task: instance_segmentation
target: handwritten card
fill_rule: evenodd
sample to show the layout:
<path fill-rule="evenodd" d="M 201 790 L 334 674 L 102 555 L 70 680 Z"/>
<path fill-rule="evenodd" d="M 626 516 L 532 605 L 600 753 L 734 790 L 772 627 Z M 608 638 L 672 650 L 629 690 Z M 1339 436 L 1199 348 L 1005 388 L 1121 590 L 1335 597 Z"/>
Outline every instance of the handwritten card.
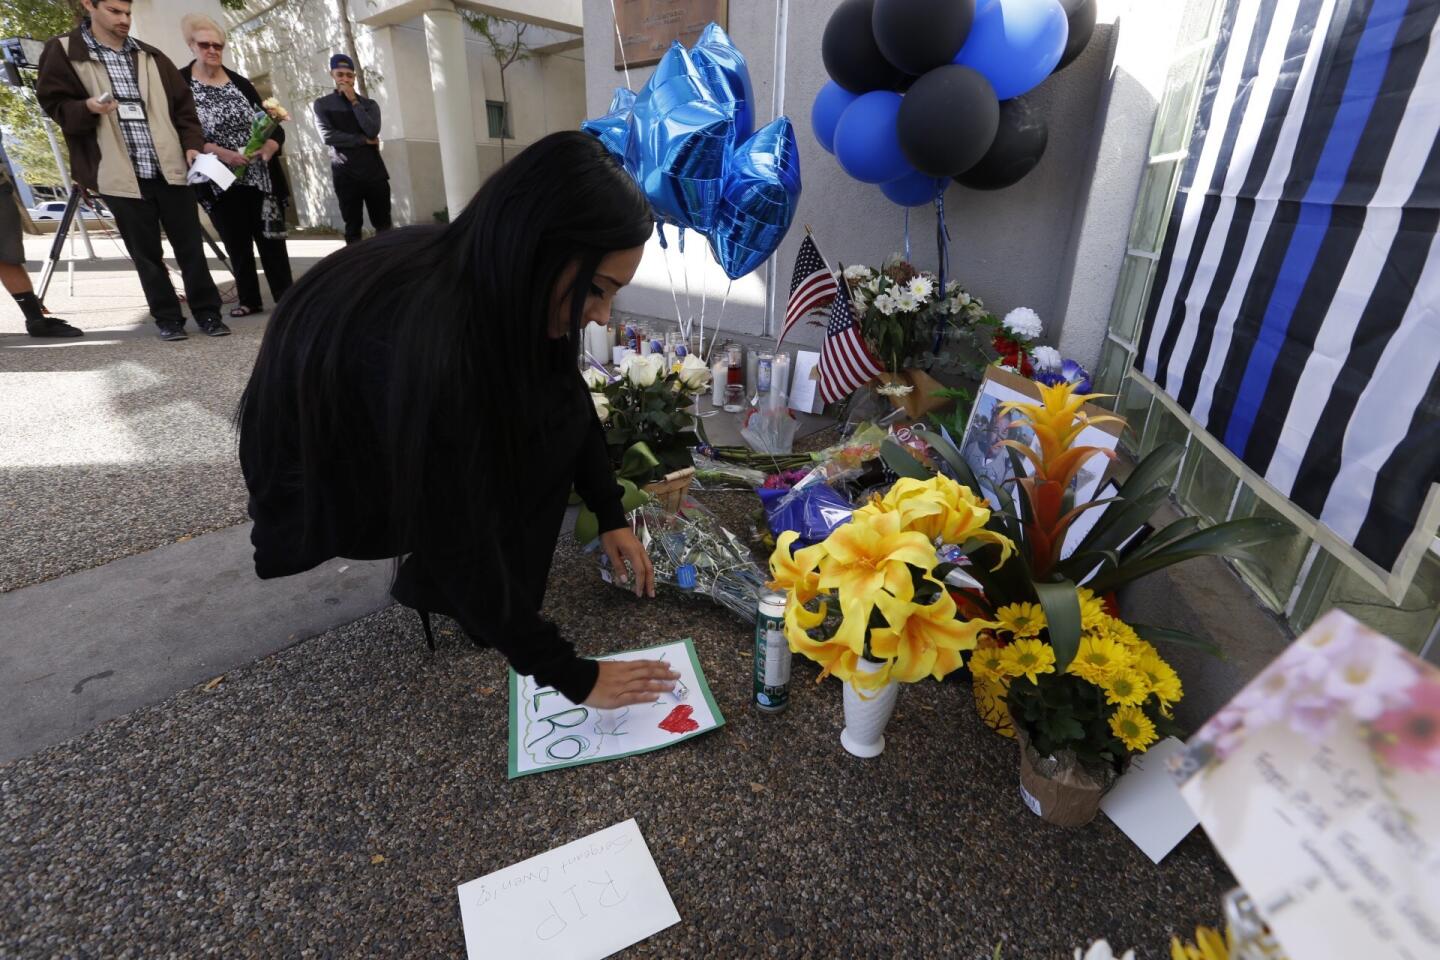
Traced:
<path fill-rule="evenodd" d="M 1170 772 L 1169 760 L 1185 751 L 1185 743 L 1173 737 L 1168 737 L 1131 759 L 1129 769 L 1105 795 L 1100 804 L 1102 811 L 1155 863 L 1159 863 L 1198 823 L 1198 819 L 1183 798 Z"/>
<path fill-rule="evenodd" d="M 511 718 L 509 749 L 509 777 L 615 759 L 664 748 L 713 730 L 724 723 L 694 652 L 693 644 L 688 640 L 612 655 L 601 660 L 666 660 L 681 677 L 673 693 L 662 693 L 658 702 L 610 710 L 574 704 L 553 688 L 537 686 L 533 678 L 510 672 Z"/>
<path fill-rule="evenodd" d="M 823 403 L 818 396 L 818 368 L 821 355 L 817 352 L 801 350 L 796 353 L 794 372 L 789 398 L 790 409 L 806 413 L 817 413 L 823 411 Z"/>
<path fill-rule="evenodd" d="M 196 157 L 187 173 L 186 182 L 190 184 L 200 183 L 207 180 L 213 183 L 221 190 L 226 190 L 236 181 L 236 176 L 214 155 L 202 153 Z"/>
<path fill-rule="evenodd" d="M 1440 955 L 1440 680 L 1440 671 L 1340 611 L 1331 611 L 1291 645 L 1191 739 L 1175 770 L 1183 795 L 1286 952 L 1293 957 L 1384 957 L 1399 960 L 1431 960 Z"/>
<path fill-rule="evenodd" d="M 461 885 L 457 889 L 469 960 L 600 960 L 679 922 L 680 917 L 634 818 Z"/>

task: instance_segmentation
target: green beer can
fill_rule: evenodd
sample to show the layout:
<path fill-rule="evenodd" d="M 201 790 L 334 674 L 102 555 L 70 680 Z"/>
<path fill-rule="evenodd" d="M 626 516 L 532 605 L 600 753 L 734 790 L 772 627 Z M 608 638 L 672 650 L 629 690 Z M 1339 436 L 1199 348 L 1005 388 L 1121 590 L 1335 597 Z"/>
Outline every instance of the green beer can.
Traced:
<path fill-rule="evenodd" d="M 762 596 L 758 603 L 754 652 L 754 703 L 759 710 L 777 714 L 788 706 L 791 663 L 792 656 L 784 631 L 784 618 L 786 599 L 784 594 L 773 593 Z"/>

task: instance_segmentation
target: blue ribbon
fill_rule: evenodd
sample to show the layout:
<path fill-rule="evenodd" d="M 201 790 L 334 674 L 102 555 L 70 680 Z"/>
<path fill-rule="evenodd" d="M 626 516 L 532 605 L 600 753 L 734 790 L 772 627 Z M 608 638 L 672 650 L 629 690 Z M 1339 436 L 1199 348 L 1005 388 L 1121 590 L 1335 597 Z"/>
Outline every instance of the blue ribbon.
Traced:
<path fill-rule="evenodd" d="M 912 258 L 910 230 L 910 207 L 904 207 L 904 255 L 907 263 L 911 262 Z"/>
<path fill-rule="evenodd" d="M 944 191 L 943 187 L 938 190 L 935 201 L 937 221 L 937 250 L 939 262 L 939 297 L 944 297 L 946 288 L 949 265 L 949 249 L 950 237 L 945 217 Z M 932 352 L 938 355 L 941 351 L 944 329 L 943 315 L 937 314 Z"/>

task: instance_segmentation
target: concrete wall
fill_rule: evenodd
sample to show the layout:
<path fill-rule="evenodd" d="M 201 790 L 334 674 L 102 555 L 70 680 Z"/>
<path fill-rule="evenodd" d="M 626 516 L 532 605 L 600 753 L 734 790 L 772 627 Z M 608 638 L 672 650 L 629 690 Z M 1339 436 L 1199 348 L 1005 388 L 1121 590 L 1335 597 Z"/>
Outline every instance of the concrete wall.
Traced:
<path fill-rule="evenodd" d="M 253 3 L 242 13 L 229 15 L 231 35 L 226 64 L 254 78 L 264 79 L 296 118 L 287 130 L 286 167 L 295 189 L 297 219 L 302 226 L 340 226 L 339 210 L 331 187 L 328 154 L 314 125 L 310 103 L 333 88 L 328 75 L 328 58 L 345 43 L 333 0 L 282 0 L 268 5 Z M 356 22 L 353 29 L 369 95 L 379 102 L 383 114 L 382 153 L 391 175 L 393 208 L 397 223 L 428 223 L 446 207 L 428 56 L 422 20 L 418 18 L 379 27 Z M 506 73 L 515 139 L 505 145 L 508 156 L 552 130 L 576 128 L 584 116 L 583 55 L 578 49 L 515 63 Z M 480 37 L 467 33 L 468 68 L 472 92 L 477 149 L 483 178 L 500 164 L 500 140 L 489 138 L 484 101 L 500 99 L 499 66 Z M 357 2 L 354 16 L 369 12 Z"/>
<path fill-rule="evenodd" d="M 185 66 L 193 57 L 181 34 L 180 23 L 182 17 L 192 13 L 205 15 L 219 23 L 224 23 L 224 12 L 217 0 L 136 0 L 132 5 L 132 32 L 136 37 L 158 48 L 173 60 L 177 66 Z"/>
<path fill-rule="evenodd" d="M 953 184 L 944 199 L 951 240 L 950 273 L 997 313 L 1029 305 L 1047 322 L 1047 342 L 1069 342 L 1073 332 L 1083 361 L 1096 360 L 1140 173 L 1154 108 L 1125 97 L 1123 111 L 1109 110 L 1118 54 L 1164 63 L 1170 52 L 1169 40 L 1154 29 L 1149 16 L 1136 18 L 1135 38 L 1116 46 L 1131 8 L 1181 6 L 1144 0 L 1102 0 L 1100 21 L 1083 56 L 1030 94 L 1049 118 L 1050 136 L 1045 158 L 1023 182 L 1000 192 L 973 191 Z M 811 224 L 820 247 L 832 264 L 875 263 L 903 247 L 905 214 L 874 187 L 851 180 L 813 138 L 808 117 L 814 96 L 828 80 L 820 56 L 822 29 L 838 0 L 790 0 L 783 111 L 795 123 L 802 159 L 803 192 L 797 222 L 778 253 L 781 310 L 804 224 Z M 696 314 L 702 289 L 708 292 L 711 322 L 716 301 L 724 296 L 727 281 L 699 242 L 692 242 L 683 258 L 673 248 L 668 256 L 653 244 L 635 284 L 621 295 L 620 306 L 632 312 L 664 318 L 675 316 L 669 274 L 674 276 L 683 307 L 687 271 Z M 776 0 L 731 0 L 729 34 L 749 60 L 761 123 L 772 118 Z M 609 0 L 585 0 L 587 116 L 601 114 L 624 73 L 613 68 L 614 29 Z M 724 328 L 750 334 L 761 332 L 767 293 L 761 271 L 732 286 Z M 938 264 L 934 210 L 917 208 L 910 213 L 912 256 L 917 265 L 934 270 Z M 1083 292 L 1069 281 L 1076 268 L 1110 273 L 1085 279 Z M 639 89 L 653 68 L 631 70 L 631 87 Z M 819 329 L 801 330 L 796 341 L 818 343 Z M 1103 163 L 1095 162 L 1101 144 L 1108 150 Z M 1097 231 L 1087 244 L 1081 231 Z"/>

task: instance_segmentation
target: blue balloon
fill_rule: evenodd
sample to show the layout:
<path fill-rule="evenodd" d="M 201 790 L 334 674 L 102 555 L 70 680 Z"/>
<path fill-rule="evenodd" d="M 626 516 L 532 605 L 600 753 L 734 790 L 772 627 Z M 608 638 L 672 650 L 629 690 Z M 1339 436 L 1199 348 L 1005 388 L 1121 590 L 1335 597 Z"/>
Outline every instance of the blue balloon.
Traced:
<path fill-rule="evenodd" d="M 674 42 L 638 95 L 631 118 L 626 163 L 649 199 L 658 219 L 708 234 L 713 226 L 731 149 L 734 145 L 734 121 L 727 106 L 720 103 L 682 45 Z"/>
<path fill-rule="evenodd" d="M 812 130 L 818 142 L 828 152 L 833 153 L 835 129 L 841 115 L 859 96 L 831 81 L 821 88 L 814 101 L 811 113 Z"/>
<path fill-rule="evenodd" d="M 753 87 L 745 58 L 718 23 L 711 22 L 702 32 L 690 52 L 692 60 L 708 81 L 718 101 L 731 107 L 735 126 L 735 139 L 737 143 L 746 140 L 754 130 L 755 115 Z"/>
<path fill-rule="evenodd" d="M 600 118 L 588 119 L 582 122 L 581 129 L 597 137 L 607 148 L 613 154 L 623 161 L 626 156 L 629 133 L 629 124 L 637 94 L 626 88 L 617 88 L 607 113 Z"/>
<path fill-rule="evenodd" d="M 903 207 L 914 207 L 926 205 L 934 201 L 937 195 L 943 192 L 948 181 L 917 172 L 881 185 L 882 193 L 893 202 Z"/>
<path fill-rule="evenodd" d="M 841 166 L 851 177 L 862 182 L 879 184 L 898 179 L 915 171 L 900 148 L 896 124 L 902 97 L 890 91 L 872 91 L 859 96 L 842 114 L 835 130 L 834 141 L 835 155 Z"/>
<path fill-rule="evenodd" d="M 800 159 L 793 126 L 787 117 L 782 116 L 763 127 L 735 150 L 727 176 L 715 227 L 710 235 L 712 250 L 717 261 L 732 280 L 746 275 L 764 263 L 776 250 L 794 219 L 801 192 Z"/>
<path fill-rule="evenodd" d="M 990 81 L 999 100 L 1007 100 L 1025 93 L 1037 86 L 1054 70 L 1063 55 L 1068 37 L 1068 19 L 1060 0 L 996 0 L 988 6 L 978 10 L 967 41 L 955 58 L 954 63 L 974 68 Z"/>

